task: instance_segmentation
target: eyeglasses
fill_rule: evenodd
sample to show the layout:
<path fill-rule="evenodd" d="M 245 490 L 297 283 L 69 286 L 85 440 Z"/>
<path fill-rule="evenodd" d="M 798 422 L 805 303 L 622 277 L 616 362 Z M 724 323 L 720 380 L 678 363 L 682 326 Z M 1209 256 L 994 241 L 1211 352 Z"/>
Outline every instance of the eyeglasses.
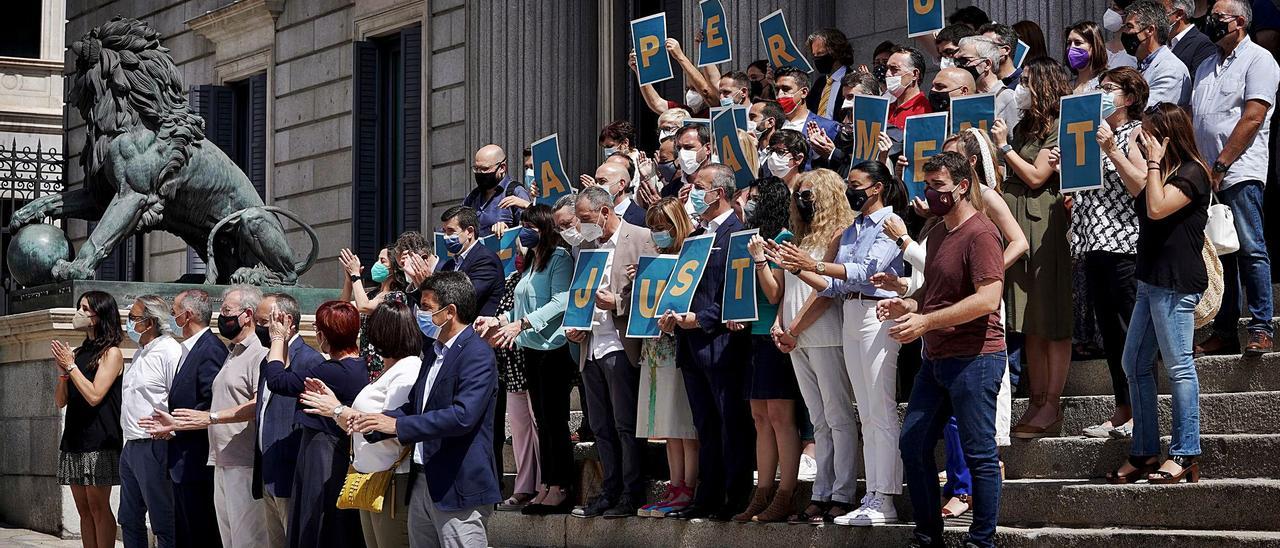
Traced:
<path fill-rule="evenodd" d="M 1100 91 L 1105 91 L 1111 93 L 1124 89 L 1119 85 L 1112 83 L 1098 84 L 1094 89 Z"/>
<path fill-rule="evenodd" d="M 136 316 L 132 314 L 128 314 L 130 315 L 127 315 L 128 320 L 132 321 L 135 323 L 148 319 L 144 316 Z"/>
<path fill-rule="evenodd" d="M 1210 13 L 1209 16 L 1210 17 L 1224 23 L 1229 21 L 1234 18 L 1243 17 L 1235 14 L 1217 13 Z"/>

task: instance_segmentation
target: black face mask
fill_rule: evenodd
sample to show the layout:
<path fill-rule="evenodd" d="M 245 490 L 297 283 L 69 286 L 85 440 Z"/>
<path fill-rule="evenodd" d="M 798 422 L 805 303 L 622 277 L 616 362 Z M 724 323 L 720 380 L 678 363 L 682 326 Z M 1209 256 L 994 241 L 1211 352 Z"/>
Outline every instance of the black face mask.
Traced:
<path fill-rule="evenodd" d="M 750 93 L 753 100 L 762 97 L 764 92 L 764 85 L 762 81 L 754 80 L 750 82 Z"/>
<path fill-rule="evenodd" d="M 951 100 L 951 96 L 949 92 L 930 90 L 928 93 L 928 99 L 932 109 L 932 112 L 944 112 L 949 111 Z"/>
<path fill-rule="evenodd" d="M 239 314 L 232 316 L 219 316 L 218 323 L 218 331 L 221 336 L 229 340 L 233 340 L 239 336 L 243 328 L 239 323 Z"/>
<path fill-rule="evenodd" d="M 264 326 L 255 326 L 255 333 L 258 339 L 263 346 L 269 348 L 271 344 L 270 330 Z"/>
<path fill-rule="evenodd" d="M 1221 21 L 1212 15 L 1208 15 L 1205 19 L 1201 27 L 1201 31 L 1215 44 L 1229 34 L 1228 23 Z"/>
<path fill-rule="evenodd" d="M 812 222 L 815 212 L 815 205 L 811 194 L 800 193 L 796 195 L 795 199 L 798 212 L 802 221 L 807 223 Z"/>
<path fill-rule="evenodd" d="M 670 162 L 661 162 L 657 163 L 656 168 L 659 178 L 664 182 L 669 182 L 674 179 L 678 168 L 673 160 Z"/>
<path fill-rule="evenodd" d="M 476 184 L 479 189 L 483 191 L 487 191 L 497 186 L 499 182 L 496 170 L 494 172 L 482 173 L 473 173 Z"/>
<path fill-rule="evenodd" d="M 962 68 L 971 74 L 975 81 L 975 83 L 982 81 L 982 77 L 980 72 L 976 65 L 976 64 L 965 65 Z"/>
<path fill-rule="evenodd" d="M 1137 33 L 1121 33 L 1120 40 L 1126 53 L 1132 56 L 1136 56 L 1139 47 L 1141 43 Z"/>
<path fill-rule="evenodd" d="M 821 73 L 827 75 L 831 74 L 834 67 L 835 59 L 829 54 L 816 56 L 814 58 L 814 64 L 816 69 Z"/>
<path fill-rule="evenodd" d="M 876 79 L 883 84 L 885 81 L 887 74 L 887 64 L 874 64 L 873 69 L 873 74 Z"/>
<path fill-rule="evenodd" d="M 848 188 L 845 193 L 850 205 L 854 212 L 859 212 L 869 199 L 866 189 L 854 188 Z"/>

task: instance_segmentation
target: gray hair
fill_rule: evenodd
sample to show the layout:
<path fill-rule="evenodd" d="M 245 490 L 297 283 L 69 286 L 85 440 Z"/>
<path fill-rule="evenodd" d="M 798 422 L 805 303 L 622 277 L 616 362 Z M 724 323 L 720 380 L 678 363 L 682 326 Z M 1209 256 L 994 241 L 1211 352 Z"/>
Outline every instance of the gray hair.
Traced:
<path fill-rule="evenodd" d="M 1190 18 L 1194 15 L 1195 9 L 1195 0 L 1171 0 L 1170 5 L 1170 10 L 1182 10 L 1184 13 L 1186 18 Z"/>
<path fill-rule="evenodd" d="M 232 294 L 236 294 L 242 308 L 254 310 L 263 299 L 263 292 L 258 288 L 250 285 L 238 284 L 230 287 L 223 292 L 223 301 L 227 300 Z"/>
<path fill-rule="evenodd" d="M 1244 26 L 1250 25 L 1253 21 L 1253 12 L 1251 4 L 1242 0 L 1222 0 L 1235 7 L 1237 14 L 1245 20 Z M 1210 10 L 1213 8 L 1211 3 Z"/>
<path fill-rule="evenodd" d="M 1139 29 L 1150 26 L 1154 27 L 1158 44 L 1167 44 L 1169 39 L 1169 20 L 1168 15 L 1162 3 L 1154 0 L 1140 0 L 1127 7 L 1124 12 L 1125 18 L 1133 16 Z"/>
<path fill-rule="evenodd" d="M 606 189 L 600 186 L 590 186 L 581 191 L 577 196 L 577 201 L 588 200 L 593 209 L 598 209 L 607 207 L 612 210 L 614 199 Z"/>
<path fill-rule="evenodd" d="M 720 163 L 710 163 L 697 170 L 700 172 L 706 170 L 710 171 L 712 177 L 711 182 L 712 189 L 719 188 L 725 190 L 724 195 L 727 199 L 732 196 L 736 189 L 736 179 L 732 168 Z"/>
<path fill-rule="evenodd" d="M 274 299 L 274 305 L 276 309 L 293 318 L 293 329 L 299 328 L 301 318 L 299 302 L 293 296 L 286 293 L 277 292 L 264 295 L 264 298 L 269 298 Z"/>
<path fill-rule="evenodd" d="M 209 295 L 206 291 L 199 289 L 190 289 L 180 293 L 175 299 L 178 304 L 177 309 L 190 313 L 194 318 L 197 324 L 203 326 L 208 326 L 210 322 L 212 314 L 212 303 Z"/>
<path fill-rule="evenodd" d="M 170 323 L 171 315 L 171 309 L 169 303 L 157 295 L 144 295 L 137 298 L 137 302 L 142 303 L 144 307 L 143 314 L 143 318 L 154 320 L 160 335 L 172 335 L 172 328 Z"/>
<path fill-rule="evenodd" d="M 554 204 L 551 211 L 558 211 L 567 207 L 572 208 L 576 206 L 577 196 L 576 194 L 567 194 L 560 197 Z"/>
<path fill-rule="evenodd" d="M 993 66 L 999 64 L 1003 54 L 1000 49 L 1001 45 L 999 41 L 989 37 L 978 35 L 965 37 L 961 39 L 958 45 L 961 47 L 965 47 L 972 43 L 978 56 L 991 62 Z"/>

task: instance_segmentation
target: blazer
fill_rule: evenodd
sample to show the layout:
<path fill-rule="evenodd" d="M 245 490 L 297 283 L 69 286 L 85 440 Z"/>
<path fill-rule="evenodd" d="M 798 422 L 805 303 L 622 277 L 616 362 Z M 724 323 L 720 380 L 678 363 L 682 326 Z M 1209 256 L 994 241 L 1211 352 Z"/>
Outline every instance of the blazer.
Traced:
<path fill-rule="evenodd" d="M 833 120 L 823 117 L 812 111 L 810 111 L 804 125 L 806 128 L 810 122 L 815 122 L 833 143 L 837 141 L 839 130 L 839 124 Z M 804 167 L 805 172 L 813 169 L 816 162 L 822 165 L 832 164 L 847 163 L 847 157 L 838 146 L 833 153 L 832 159 L 828 160 L 824 158 L 820 158 L 815 150 L 810 146 L 808 155 Z M 800 132 L 806 136 L 806 144 L 807 142 L 807 134 L 805 130 Z"/>
<path fill-rule="evenodd" d="M 815 68 L 815 72 L 811 74 L 812 83 L 810 92 L 806 98 L 806 105 L 809 110 L 816 113 L 819 112 L 819 104 L 823 91 L 826 86 L 827 75 L 817 72 Z M 841 79 L 837 79 L 833 82 L 834 88 L 831 93 L 834 97 L 834 104 L 833 115 L 839 116 L 846 99 L 841 92 L 840 80 L 854 69 L 851 67 L 846 67 Z"/>
<path fill-rule="evenodd" d="M 491 348 L 468 326 L 457 337 L 452 347 L 447 349 L 429 394 L 424 394 L 428 375 L 435 366 L 436 352 L 434 344 L 424 350 L 423 363 L 408 402 L 398 409 L 385 411 L 386 415 L 396 418 L 396 437 L 403 445 L 420 444 L 424 463 L 422 468 L 432 501 L 444 511 L 457 511 L 495 504 L 502 500 L 493 450 L 493 426 L 498 384 L 495 356 Z M 391 438 L 385 434 L 374 432 L 364 436 L 367 442 L 374 443 Z M 418 474 L 413 473 L 404 494 L 407 504 Z"/>
<path fill-rule="evenodd" d="M 653 242 L 650 229 L 634 225 L 622 219 L 618 228 L 618 241 L 613 253 L 610 271 L 610 288 L 617 296 L 618 301 L 613 312 L 614 325 L 617 330 L 625 351 L 632 365 L 638 367 L 642 340 L 625 337 L 628 320 L 632 285 L 632 280 L 627 277 L 627 266 L 638 264 L 638 258 L 642 255 L 656 255 L 657 251 Z M 581 343 L 579 359 L 580 368 L 584 367 L 587 359 L 591 354 L 593 338 L 589 332 L 587 338 Z M 595 249 L 600 246 L 595 242 L 584 242 L 579 249 Z"/>
<path fill-rule="evenodd" d="M 296 399 L 305 391 L 304 382 L 306 378 L 315 378 L 324 382 L 333 392 L 342 405 L 349 406 L 362 389 L 370 383 L 366 360 L 357 356 L 338 361 L 330 359 L 317 364 L 303 363 L 291 363 L 287 369 L 281 361 L 268 361 L 263 370 L 267 386 L 273 393 L 272 397 L 285 396 Z M 309 408 L 300 402 L 295 403 L 294 425 L 325 432 L 337 437 L 345 437 L 347 433 L 326 415 L 307 414 L 304 410 Z"/>
<path fill-rule="evenodd" d="M 503 292 L 505 279 L 503 267 L 496 253 L 477 241 L 468 252 L 460 265 L 456 263 L 455 258 L 450 258 L 437 270 L 442 271 L 460 270 L 469 277 L 474 287 L 479 316 L 495 316 Z"/>
<path fill-rule="evenodd" d="M 229 353 L 221 339 L 210 330 L 203 333 L 189 352 L 173 379 L 170 389 L 169 403 L 170 409 L 182 408 L 209 411 L 212 403 L 212 386 L 215 378 L 220 371 Z M 177 431 L 169 444 L 168 457 L 171 480 L 175 483 L 209 479 L 210 470 L 208 466 L 209 456 L 208 434 L 204 431 Z"/>
<path fill-rule="evenodd" d="M 691 309 L 696 315 L 698 327 L 691 329 L 675 328 L 679 346 L 677 363 L 683 366 L 690 359 L 695 360 L 698 366 L 705 368 L 743 366 L 727 358 L 733 344 L 739 350 L 750 348 L 749 329 L 733 332 L 729 330 L 721 320 L 721 302 L 725 280 L 725 274 L 730 234 L 746 229 L 736 215 L 731 214 L 717 229 L 714 244 L 702 277 L 694 292 Z"/>
<path fill-rule="evenodd" d="M 646 210 L 638 205 L 633 199 L 629 204 L 622 217 L 625 222 L 638 227 L 646 227 Z"/>
<path fill-rule="evenodd" d="M 1194 76 L 1199 65 L 1217 52 L 1217 46 L 1204 34 L 1193 25 L 1177 43 L 1172 52 L 1184 63 L 1190 75 Z"/>
<path fill-rule="evenodd" d="M 255 436 L 255 455 L 253 493 L 255 499 L 262 497 L 264 488 L 274 497 L 291 497 L 294 471 L 299 449 L 301 433 L 295 421 L 296 398 L 273 393 L 263 410 L 263 394 L 266 388 L 266 362 L 264 358 L 260 371 L 255 410 L 255 417 L 263 417 L 257 423 L 258 432 Z M 315 367 L 325 361 L 324 357 L 299 337 L 289 345 L 290 366 Z"/>

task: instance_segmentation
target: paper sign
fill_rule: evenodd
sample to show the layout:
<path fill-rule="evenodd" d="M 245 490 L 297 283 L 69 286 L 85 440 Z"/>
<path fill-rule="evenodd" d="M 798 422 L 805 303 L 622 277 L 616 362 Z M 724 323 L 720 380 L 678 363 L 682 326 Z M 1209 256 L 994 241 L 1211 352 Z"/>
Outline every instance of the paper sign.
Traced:
<path fill-rule="evenodd" d="M 908 0 L 907 19 L 908 32 L 907 37 L 913 37 L 932 33 L 944 28 L 944 13 L 943 0 Z"/>
<path fill-rule="evenodd" d="M 553 134 L 534 142 L 531 146 L 532 157 L 539 194 L 536 198 L 536 203 L 545 204 L 551 206 L 562 196 L 570 193 L 569 180 L 564 171 L 558 146 L 558 134 Z"/>
<path fill-rule="evenodd" d="M 749 108 L 741 105 L 734 105 L 736 106 L 730 107 L 733 113 L 735 125 L 739 130 L 750 131 L 748 122 L 749 116 Z"/>
<path fill-rule="evenodd" d="M 636 56 L 637 71 L 640 85 L 648 85 L 664 81 L 673 77 L 671 62 L 665 43 L 667 37 L 666 30 L 665 12 L 631 21 L 632 46 Z"/>
<path fill-rule="evenodd" d="M 703 40 L 699 43 L 698 56 L 698 66 L 700 67 L 732 61 L 731 41 L 728 33 L 725 12 L 720 0 L 702 0 L 699 4 L 700 11 L 702 16 L 701 28 L 703 35 Z"/>
<path fill-rule="evenodd" d="M 953 97 L 951 101 L 949 134 L 955 134 L 970 127 L 977 127 L 982 130 L 984 134 L 988 132 L 994 123 L 995 117 L 995 94 L 988 93 L 961 97 Z"/>
<path fill-rule="evenodd" d="M 776 10 L 758 21 L 758 26 L 770 65 L 775 68 L 786 66 L 794 67 L 807 73 L 813 71 L 812 67 L 794 43 L 789 32 L 782 10 Z"/>
<path fill-rule="evenodd" d="M 904 170 L 903 179 L 910 198 L 923 197 L 925 182 L 923 168 L 927 159 L 940 152 L 947 135 L 947 112 L 941 112 L 908 117 L 905 122 L 903 153 L 907 156 L 908 164 Z"/>
<path fill-rule="evenodd" d="M 667 311 L 683 314 L 690 311 L 695 290 L 705 271 L 707 261 L 714 243 L 715 234 L 706 234 L 685 240 L 666 288 L 658 302 L 657 313 L 659 317 Z"/>
<path fill-rule="evenodd" d="M 706 126 L 710 129 L 710 118 L 686 118 L 683 122 L 684 125 L 701 125 Z"/>
<path fill-rule="evenodd" d="M 713 142 L 721 163 L 734 170 L 736 188 L 740 189 L 748 187 L 755 178 L 752 167 L 747 160 L 738 137 L 734 119 L 734 115 L 732 109 L 722 109 L 712 120 Z"/>
<path fill-rule="evenodd" d="M 625 336 L 631 338 L 659 338 L 658 319 L 661 315 L 656 308 L 677 262 L 677 255 L 660 255 L 638 257 L 636 276 L 632 286 L 631 303 Z"/>
<path fill-rule="evenodd" d="M 504 232 L 501 238 L 495 235 L 490 235 L 482 238 L 481 242 L 488 248 L 496 254 L 501 262 L 504 270 L 504 277 L 510 275 L 515 271 L 516 259 L 518 252 L 516 245 L 520 231 L 519 226 L 509 229 Z"/>
<path fill-rule="evenodd" d="M 730 234 L 726 265 L 725 282 L 722 300 L 721 320 L 725 322 L 731 321 L 746 322 L 758 320 L 757 283 L 755 270 L 747 244 L 753 236 L 759 234 L 759 229 L 751 229 Z"/>
<path fill-rule="evenodd" d="M 563 327 L 590 331 L 596 300 L 596 291 L 602 282 L 613 250 L 584 249 L 579 252 L 573 278 L 569 290 L 569 302 L 564 316 Z"/>
<path fill-rule="evenodd" d="M 453 257 L 453 253 L 448 252 L 446 243 L 445 242 L 445 234 L 440 232 L 434 232 L 434 247 L 435 253 L 439 259 L 439 264 L 443 265 L 447 261 Z"/>
<path fill-rule="evenodd" d="M 880 134 L 886 130 L 890 99 L 881 96 L 861 95 L 855 95 L 853 101 L 854 144 L 851 156 L 852 165 L 866 161 L 878 160 L 880 154 L 878 142 Z"/>
<path fill-rule="evenodd" d="M 1096 140 L 1096 135 L 1101 119 L 1101 92 L 1066 96 L 1061 99 L 1058 134 L 1060 147 L 1061 187 L 1063 192 L 1100 188 L 1103 184 L 1103 171 L 1100 148 Z"/>
<path fill-rule="evenodd" d="M 1029 45 L 1021 40 L 1018 40 L 1015 49 L 1013 61 L 1016 69 L 1021 67 L 1029 50 Z"/>

